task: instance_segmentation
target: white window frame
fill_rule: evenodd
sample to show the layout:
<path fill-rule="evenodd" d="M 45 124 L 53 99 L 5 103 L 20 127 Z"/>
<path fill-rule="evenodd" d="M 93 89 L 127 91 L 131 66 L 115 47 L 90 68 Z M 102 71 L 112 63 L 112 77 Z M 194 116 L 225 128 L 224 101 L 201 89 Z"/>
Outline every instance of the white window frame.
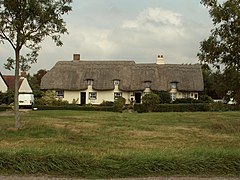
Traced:
<path fill-rule="evenodd" d="M 119 99 L 117 98 L 122 97 L 122 92 L 114 92 L 114 99 Z"/>
<path fill-rule="evenodd" d="M 198 93 L 195 93 L 194 95 L 194 99 L 198 99 Z"/>
<path fill-rule="evenodd" d="M 173 101 L 177 100 L 176 99 L 177 94 L 175 93 L 170 93 L 171 100 Z"/>
<path fill-rule="evenodd" d="M 145 88 L 150 88 L 151 84 L 151 81 L 145 81 Z"/>
<path fill-rule="evenodd" d="M 60 98 L 64 98 L 64 90 L 56 90 L 56 97 Z"/>
<path fill-rule="evenodd" d="M 177 83 L 175 82 L 171 82 L 171 89 L 177 89 Z"/>
<path fill-rule="evenodd" d="M 92 79 L 88 79 L 87 82 L 88 86 L 92 86 L 93 84 L 93 80 Z"/>
<path fill-rule="evenodd" d="M 119 86 L 120 82 L 120 80 L 114 80 L 114 84 L 115 86 Z"/>
<path fill-rule="evenodd" d="M 94 100 L 98 99 L 97 98 L 97 92 L 89 92 L 89 99 Z"/>

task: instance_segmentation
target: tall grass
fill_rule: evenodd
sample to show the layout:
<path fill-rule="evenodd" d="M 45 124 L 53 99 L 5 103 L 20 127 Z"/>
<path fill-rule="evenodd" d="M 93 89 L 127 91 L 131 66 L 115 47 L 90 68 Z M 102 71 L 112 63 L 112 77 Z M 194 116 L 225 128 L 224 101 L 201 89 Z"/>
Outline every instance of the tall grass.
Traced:
<path fill-rule="evenodd" d="M 61 176 L 69 176 L 91 178 L 136 177 L 168 175 L 174 175 L 227 176 L 240 176 L 240 112 L 215 112 L 211 113 L 207 112 L 189 113 L 151 113 L 145 114 L 129 113 L 68 111 L 32 111 L 21 115 L 24 126 L 20 131 L 15 131 L 10 127 L 14 127 L 14 120 L 13 115 L 0 114 L 0 173 L 5 174 L 45 174 Z"/>

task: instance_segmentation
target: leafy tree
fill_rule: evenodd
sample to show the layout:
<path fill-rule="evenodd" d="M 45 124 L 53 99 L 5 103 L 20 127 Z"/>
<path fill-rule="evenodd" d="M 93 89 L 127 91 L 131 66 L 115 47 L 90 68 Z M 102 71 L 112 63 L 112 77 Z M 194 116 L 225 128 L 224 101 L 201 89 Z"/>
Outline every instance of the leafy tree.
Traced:
<path fill-rule="evenodd" d="M 5 66 L 9 69 L 15 69 L 15 88 L 14 92 L 15 118 L 15 126 L 18 130 L 21 126 L 19 111 L 18 95 L 19 81 L 19 69 L 25 69 L 29 68 L 29 64 L 36 62 L 39 50 L 40 50 L 40 43 L 48 36 L 52 37 L 53 41 L 59 46 L 63 44 L 60 38 L 61 34 L 67 33 L 66 24 L 63 19 L 62 16 L 72 10 L 70 6 L 72 0 L 41 0 L 43 1 L 35 0 L 0 0 L 0 42 L 9 42 L 13 49 L 15 54 L 15 58 L 8 58 L 7 62 Z M 25 57 L 20 54 L 24 48 L 28 52 Z"/>
<path fill-rule="evenodd" d="M 201 42 L 200 49 L 201 52 L 197 54 L 199 58 L 202 63 L 212 64 L 213 66 L 219 68 L 221 64 L 227 69 L 236 70 L 238 73 L 240 70 L 240 28 L 240 5 L 239 0 L 227 0 L 220 4 L 218 0 L 201 0 L 201 3 L 208 8 L 211 17 L 214 25 L 214 29 L 212 29 L 211 34 L 209 38 Z"/>
<path fill-rule="evenodd" d="M 43 95 L 43 93 L 40 88 L 40 85 L 42 77 L 47 73 L 47 70 L 43 69 L 40 69 L 35 75 L 34 73 L 32 77 L 29 73 L 27 76 L 28 81 L 33 91 L 33 92 L 35 99 L 38 99 L 42 97 Z"/>

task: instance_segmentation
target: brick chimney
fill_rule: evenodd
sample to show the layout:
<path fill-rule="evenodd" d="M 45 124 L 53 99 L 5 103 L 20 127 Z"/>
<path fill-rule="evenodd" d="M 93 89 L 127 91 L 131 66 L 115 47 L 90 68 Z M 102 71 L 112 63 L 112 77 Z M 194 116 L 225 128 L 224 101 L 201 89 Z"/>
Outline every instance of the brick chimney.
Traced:
<path fill-rule="evenodd" d="M 24 78 L 25 78 L 27 74 L 26 70 L 23 70 L 22 69 L 21 74 L 20 76 Z"/>
<path fill-rule="evenodd" d="M 156 64 L 160 65 L 165 64 L 164 57 L 163 55 L 158 55 L 157 59 Z"/>
<path fill-rule="evenodd" d="M 80 54 L 73 54 L 73 61 L 80 61 Z"/>

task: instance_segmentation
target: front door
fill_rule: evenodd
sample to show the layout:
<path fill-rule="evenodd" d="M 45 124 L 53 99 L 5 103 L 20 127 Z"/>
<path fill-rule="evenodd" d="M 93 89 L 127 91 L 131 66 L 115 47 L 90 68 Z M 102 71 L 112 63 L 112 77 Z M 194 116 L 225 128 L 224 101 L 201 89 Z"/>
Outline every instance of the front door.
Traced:
<path fill-rule="evenodd" d="M 81 101 L 81 105 L 85 105 L 86 103 L 86 92 L 82 92 L 80 93 Z"/>
<path fill-rule="evenodd" d="M 135 93 L 135 103 L 141 103 L 141 95 L 143 94 L 139 93 Z"/>

